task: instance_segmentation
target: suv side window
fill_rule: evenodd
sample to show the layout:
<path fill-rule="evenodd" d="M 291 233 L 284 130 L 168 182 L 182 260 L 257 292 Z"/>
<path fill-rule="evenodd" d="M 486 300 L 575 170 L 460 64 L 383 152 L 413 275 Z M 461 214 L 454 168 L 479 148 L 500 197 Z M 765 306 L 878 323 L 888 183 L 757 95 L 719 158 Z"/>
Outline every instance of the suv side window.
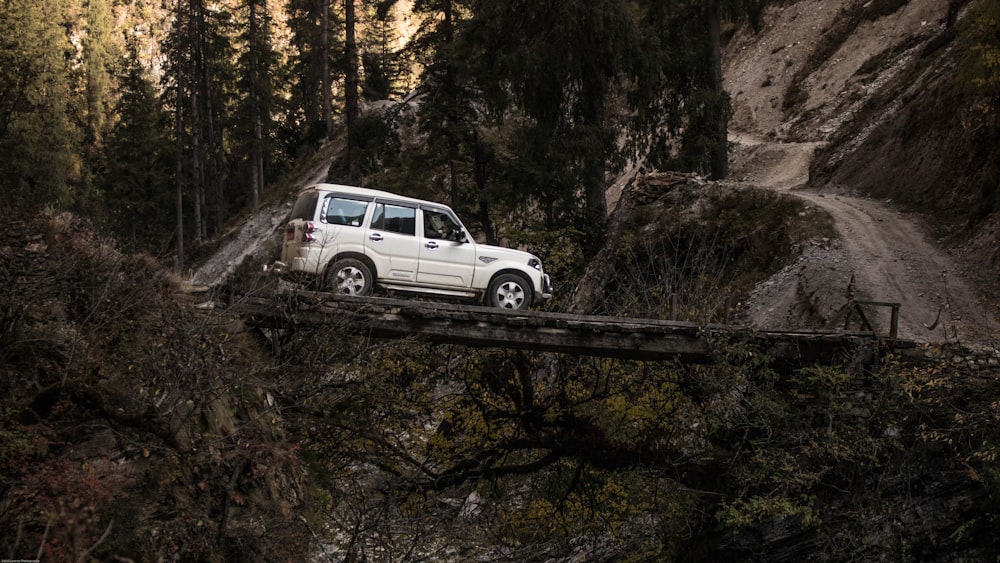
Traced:
<path fill-rule="evenodd" d="M 385 231 L 412 236 L 415 236 L 416 214 L 416 209 L 412 207 L 382 203 L 377 203 L 371 227 L 372 229 Z"/>
<path fill-rule="evenodd" d="M 423 209 L 423 215 L 424 237 L 430 239 L 459 240 L 460 228 L 450 216 L 443 211 L 434 209 Z"/>
<path fill-rule="evenodd" d="M 329 224 L 360 227 L 364 219 L 365 213 L 367 209 L 368 202 L 355 200 L 334 196 L 328 196 L 324 204 L 323 216 L 321 220 Z"/>

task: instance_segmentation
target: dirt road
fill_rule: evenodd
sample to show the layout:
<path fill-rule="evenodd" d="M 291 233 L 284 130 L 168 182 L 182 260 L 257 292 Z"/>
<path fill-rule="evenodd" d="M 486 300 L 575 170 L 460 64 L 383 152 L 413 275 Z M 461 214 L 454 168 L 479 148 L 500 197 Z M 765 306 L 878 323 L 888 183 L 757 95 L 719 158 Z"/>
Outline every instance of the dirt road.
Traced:
<path fill-rule="evenodd" d="M 750 322 L 765 328 L 843 326 L 843 318 L 836 315 L 851 298 L 900 304 L 899 337 L 924 342 L 958 342 L 975 347 L 1000 347 L 1000 325 L 988 311 L 997 309 L 981 299 L 964 265 L 931 241 L 921 223 L 893 209 L 893 203 L 860 198 L 839 187 L 822 192 L 809 188 L 809 166 L 814 152 L 846 122 L 853 120 L 866 101 L 904 67 L 921 45 L 943 29 L 947 5 L 936 0 L 912 0 L 893 13 L 876 18 L 862 18 L 836 50 L 817 60 L 823 48 L 824 30 L 834 29 L 846 10 L 853 6 L 849 0 L 805 0 L 769 9 L 761 30 L 740 30 L 724 54 L 724 78 L 735 108 L 731 128 L 742 133 L 732 135 L 730 181 L 736 185 L 755 186 L 790 193 L 831 214 L 839 237 L 816 241 L 803 249 L 799 260 L 757 287 L 746 309 Z M 807 97 L 791 110 L 783 96 L 806 68 L 809 76 L 798 84 Z M 881 333 L 889 330 L 890 309 L 876 308 L 869 311 Z M 888 53 L 878 72 L 867 73 L 860 70 L 875 57 Z"/>
<path fill-rule="evenodd" d="M 925 232 L 915 221 L 881 202 L 833 193 L 823 193 L 806 189 L 809 161 L 819 143 L 789 143 L 765 142 L 747 135 L 733 135 L 732 178 L 740 184 L 767 188 L 792 194 L 829 213 L 833 219 L 840 238 L 818 242 L 805 250 L 799 261 L 778 273 L 755 291 L 749 307 L 750 322 L 766 328 L 797 326 L 843 326 L 843 317 L 837 316 L 852 295 L 857 300 L 900 303 L 898 337 L 921 342 L 958 342 L 974 347 L 992 346 L 1000 340 L 1000 326 L 987 312 L 987 305 L 967 282 L 962 266 L 929 240 Z M 870 306 L 862 308 L 882 332 L 888 332 L 891 308 Z"/>

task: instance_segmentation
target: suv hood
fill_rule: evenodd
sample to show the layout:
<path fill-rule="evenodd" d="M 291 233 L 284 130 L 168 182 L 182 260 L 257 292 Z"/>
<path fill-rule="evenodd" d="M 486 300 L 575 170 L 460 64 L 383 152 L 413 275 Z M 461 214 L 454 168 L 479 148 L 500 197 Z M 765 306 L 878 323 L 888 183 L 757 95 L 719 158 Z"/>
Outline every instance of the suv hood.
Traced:
<path fill-rule="evenodd" d="M 490 257 L 501 259 L 521 261 L 526 265 L 531 258 L 539 259 L 537 257 L 527 252 L 508 248 L 482 244 L 477 244 L 477 258 Z"/>

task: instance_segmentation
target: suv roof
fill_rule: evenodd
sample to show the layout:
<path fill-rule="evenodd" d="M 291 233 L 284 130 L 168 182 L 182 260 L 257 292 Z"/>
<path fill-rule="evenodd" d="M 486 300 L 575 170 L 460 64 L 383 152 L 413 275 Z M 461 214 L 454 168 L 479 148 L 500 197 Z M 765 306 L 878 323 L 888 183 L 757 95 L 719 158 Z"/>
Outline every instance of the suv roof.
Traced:
<path fill-rule="evenodd" d="M 367 188 L 336 184 L 320 183 L 304 188 L 303 192 L 311 190 L 326 192 L 332 192 L 356 195 L 368 198 L 380 198 L 429 207 L 450 209 L 450 207 L 441 203 L 405 196 L 389 192 Z"/>

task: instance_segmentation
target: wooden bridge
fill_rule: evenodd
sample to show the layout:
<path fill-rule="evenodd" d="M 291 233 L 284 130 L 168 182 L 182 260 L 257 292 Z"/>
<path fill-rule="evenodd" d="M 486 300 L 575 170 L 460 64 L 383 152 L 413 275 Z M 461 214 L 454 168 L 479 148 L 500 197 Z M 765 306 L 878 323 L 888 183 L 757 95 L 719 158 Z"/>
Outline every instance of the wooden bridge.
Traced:
<path fill-rule="evenodd" d="M 627 359 L 708 363 L 723 343 L 740 342 L 774 358 L 799 364 L 859 361 L 872 364 L 886 350 L 915 347 L 914 343 L 890 337 L 880 337 L 870 332 L 852 332 L 841 330 L 761 330 L 729 325 L 706 325 L 666 320 L 576 315 L 538 311 L 515 311 L 460 304 L 373 297 L 353 297 L 306 291 L 289 291 L 270 296 L 232 295 L 226 309 L 244 318 L 248 324 L 270 332 L 274 343 L 278 345 L 277 335 L 286 330 L 308 325 L 327 325 L 333 330 L 344 330 L 379 338 L 419 337 L 431 342 L 486 347 L 501 347 Z"/>

